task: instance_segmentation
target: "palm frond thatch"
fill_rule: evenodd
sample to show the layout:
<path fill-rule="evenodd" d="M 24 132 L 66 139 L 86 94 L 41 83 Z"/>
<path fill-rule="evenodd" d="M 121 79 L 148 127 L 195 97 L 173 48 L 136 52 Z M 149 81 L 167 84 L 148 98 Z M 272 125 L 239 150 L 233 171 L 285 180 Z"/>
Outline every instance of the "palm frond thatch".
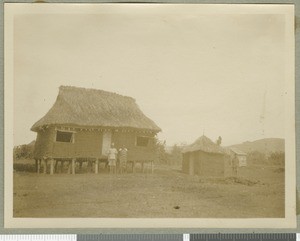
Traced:
<path fill-rule="evenodd" d="M 207 137 L 203 135 L 199 138 L 192 144 L 184 148 L 182 152 L 184 153 L 188 152 L 201 151 L 209 153 L 225 154 L 226 153 L 225 149 L 215 143 Z"/>
<path fill-rule="evenodd" d="M 161 130 L 152 120 L 145 116 L 138 106 L 133 98 L 102 90 L 90 89 L 68 86 L 61 86 L 59 89 L 59 93 L 55 103 L 45 116 L 34 124 L 31 129 L 33 131 L 38 131 L 41 127 L 49 125 L 68 125 L 102 127 L 121 127 L 143 129 L 159 132 Z"/>

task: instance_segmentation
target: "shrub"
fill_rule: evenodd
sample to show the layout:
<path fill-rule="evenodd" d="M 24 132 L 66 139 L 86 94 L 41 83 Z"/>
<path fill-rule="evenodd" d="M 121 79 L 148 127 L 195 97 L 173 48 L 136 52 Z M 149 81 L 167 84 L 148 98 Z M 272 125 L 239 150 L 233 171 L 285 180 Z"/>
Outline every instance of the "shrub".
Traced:
<path fill-rule="evenodd" d="M 29 159 L 33 158 L 34 145 L 29 145 L 25 144 L 23 145 L 22 145 L 14 147 L 13 152 L 13 154 L 14 160 L 19 159 Z"/>

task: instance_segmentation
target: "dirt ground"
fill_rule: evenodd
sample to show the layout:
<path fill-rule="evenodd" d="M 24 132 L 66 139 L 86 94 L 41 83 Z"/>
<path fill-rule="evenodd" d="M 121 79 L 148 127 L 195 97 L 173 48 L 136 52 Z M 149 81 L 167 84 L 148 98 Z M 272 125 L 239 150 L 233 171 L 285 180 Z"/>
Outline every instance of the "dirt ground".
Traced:
<path fill-rule="evenodd" d="M 102 170 L 99 174 L 85 173 L 73 175 L 67 174 L 38 174 L 26 171 L 14 171 L 14 217 L 21 217 L 137 217 L 146 218 L 157 217 L 224 218 L 284 217 L 284 170 L 278 167 L 262 166 L 252 166 L 242 168 L 239 173 L 240 178 L 236 180 L 230 179 L 209 179 L 203 180 L 196 176 L 190 176 L 181 172 L 179 167 L 156 166 L 153 174 L 147 173 L 133 173 L 110 175 Z"/>

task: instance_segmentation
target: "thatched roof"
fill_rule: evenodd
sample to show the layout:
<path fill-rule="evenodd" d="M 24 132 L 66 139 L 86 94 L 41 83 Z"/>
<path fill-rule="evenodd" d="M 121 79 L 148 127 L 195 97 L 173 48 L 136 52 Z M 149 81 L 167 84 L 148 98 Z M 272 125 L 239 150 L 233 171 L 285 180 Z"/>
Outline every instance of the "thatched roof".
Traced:
<path fill-rule="evenodd" d="M 142 129 L 158 132 L 161 130 L 155 123 L 143 114 L 133 98 L 101 90 L 80 88 L 68 86 L 61 86 L 56 101 L 47 114 L 33 125 L 31 129 L 33 131 L 37 131 L 42 127 L 50 125 L 66 125 L 90 127 L 118 127 Z"/>
<path fill-rule="evenodd" d="M 234 147 L 230 147 L 229 149 L 236 154 L 239 155 L 247 156 L 247 153 L 246 153 L 239 149 Z"/>
<path fill-rule="evenodd" d="M 182 152 L 184 153 L 188 152 L 201 151 L 209 153 L 225 154 L 226 153 L 224 148 L 221 147 L 215 143 L 207 137 L 203 135 L 199 138 L 192 144 L 184 148 Z"/>

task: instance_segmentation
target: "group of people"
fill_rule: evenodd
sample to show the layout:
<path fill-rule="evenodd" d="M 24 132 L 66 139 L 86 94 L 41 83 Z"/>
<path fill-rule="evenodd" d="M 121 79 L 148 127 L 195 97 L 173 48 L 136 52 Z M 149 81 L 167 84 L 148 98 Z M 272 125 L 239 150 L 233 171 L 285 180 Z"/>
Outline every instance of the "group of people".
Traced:
<path fill-rule="evenodd" d="M 117 166 L 120 173 L 123 173 L 127 171 L 127 153 L 128 151 L 126 147 L 124 146 L 118 150 L 115 148 L 114 143 L 112 143 L 110 148 L 108 151 L 108 162 L 109 170 L 111 174 L 116 174 L 117 172 Z"/>

